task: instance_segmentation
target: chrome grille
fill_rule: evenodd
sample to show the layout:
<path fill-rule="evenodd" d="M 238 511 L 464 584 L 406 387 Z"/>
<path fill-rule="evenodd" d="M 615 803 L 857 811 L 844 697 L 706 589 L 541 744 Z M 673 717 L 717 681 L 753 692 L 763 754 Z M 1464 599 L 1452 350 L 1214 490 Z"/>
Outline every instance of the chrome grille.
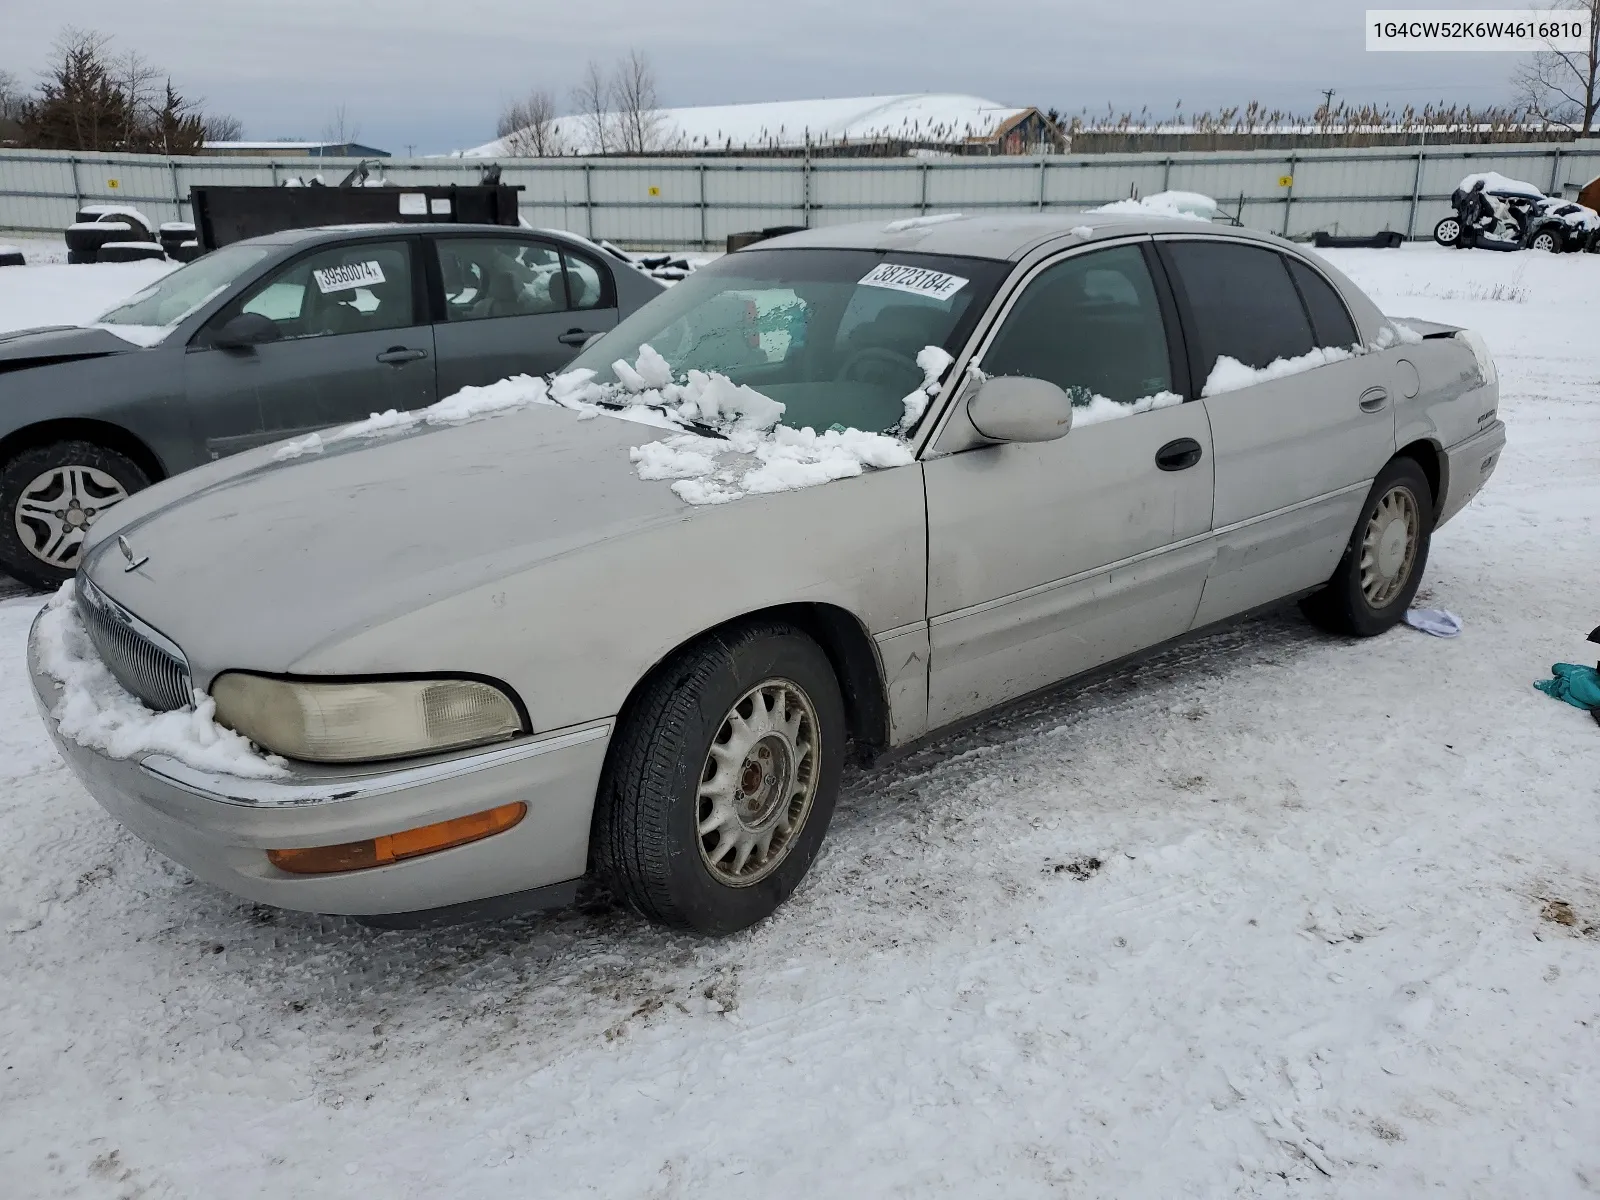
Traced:
<path fill-rule="evenodd" d="M 155 711 L 169 711 L 190 706 L 193 701 L 190 671 L 178 648 L 119 605 L 80 573 L 76 583 L 77 610 L 100 657 L 119 683 Z"/>

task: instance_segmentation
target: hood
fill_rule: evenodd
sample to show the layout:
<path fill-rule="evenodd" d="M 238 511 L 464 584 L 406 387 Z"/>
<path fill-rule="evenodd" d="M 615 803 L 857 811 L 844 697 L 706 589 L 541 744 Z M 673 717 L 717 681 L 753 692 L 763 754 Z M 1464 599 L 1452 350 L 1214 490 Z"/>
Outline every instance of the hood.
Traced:
<path fill-rule="evenodd" d="M 334 443 L 322 452 L 278 462 L 274 446 L 250 452 L 156 485 L 118 505 L 119 520 L 98 523 L 85 556 L 86 571 L 105 592 L 183 647 L 200 678 L 220 665 L 284 671 L 310 651 L 404 613 L 525 570 L 545 559 L 578 552 L 595 541 L 628 535 L 656 523 L 691 519 L 696 511 L 676 497 L 667 483 L 639 480 L 629 459 L 629 448 L 659 437 L 659 429 L 606 416 L 584 419 L 566 409 L 534 404 L 518 411 L 460 424 Z M 141 566 L 129 571 L 117 537 L 124 536 Z"/>
<path fill-rule="evenodd" d="M 68 326 L 53 326 L 0 333 L 0 370 L 15 369 L 34 364 L 104 356 L 132 351 L 140 347 L 103 329 Z"/>

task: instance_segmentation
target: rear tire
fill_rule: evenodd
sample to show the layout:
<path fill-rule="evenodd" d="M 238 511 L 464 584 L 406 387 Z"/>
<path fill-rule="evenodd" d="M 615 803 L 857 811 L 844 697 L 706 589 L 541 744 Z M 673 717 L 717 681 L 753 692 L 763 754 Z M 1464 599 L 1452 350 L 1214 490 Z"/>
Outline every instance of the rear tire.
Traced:
<path fill-rule="evenodd" d="M 1534 250 L 1551 253 L 1560 253 L 1562 249 L 1561 239 L 1553 232 L 1546 230 L 1538 233 L 1530 240 L 1529 247 Z"/>
<path fill-rule="evenodd" d="M 86 531 L 107 511 L 151 482 L 144 470 L 125 455 L 88 441 L 69 440 L 26 449 L 0 467 L 0 569 L 37 589 L 52 590 L 74 575 Z"/>
<path fill-rule="evenodd" d="M 1440 220 L 1434 227 L 1433 236 L 1437 244 L 1448 247 L 1453 247 L 1460 244 L 1464 224 L 1456 217 L 1447 217 Z"/>
<path fill-rule="evenodd" d="M 709 635 L 670 658 L 632 699 L 621 717 L 603 774 L 591 831 L 590 869 L 619 899 L 653 921 L 715 935 L 733 933 L 767 917 L 789 896 L 807 872 L 821 844 L 836 802 L 847 734 L 840 689 L 827 657 L 814 641 L 781 622 L 760 621 Z"/>
<path fill-rule="evenodd" d="M 1301 602 L 1302 611 L 1312 623 L 1327 632 L 1355 637 L 1373 637 L 1386 631 L 1402 620 L 1421 582 L 1429 551 L 1434 514 L 1431 486 L 1418 463 L 1407 456 L 1390 460 L 1374 481 L 1341 562 L 1325 588 Z"/>

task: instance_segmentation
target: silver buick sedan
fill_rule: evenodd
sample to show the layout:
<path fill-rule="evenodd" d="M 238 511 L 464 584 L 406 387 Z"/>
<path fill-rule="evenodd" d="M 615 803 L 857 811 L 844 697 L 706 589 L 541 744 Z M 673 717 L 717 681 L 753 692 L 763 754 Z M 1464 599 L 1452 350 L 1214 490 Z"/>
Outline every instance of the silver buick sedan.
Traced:
<path fill-rule="evenodd" d="M 761 920 L 800 884 L 826 834 L 847 753 L 870 761 L 1007 702 L 1289 598 L 1332 634 L 1373 637 L 1401 620 L 1423 576 L 1431 534 L 1481 489 L 1505 444 L 1493 359 L 1471 331 L 1387 318 L 1343 275 L 1293 243 L 1229 227 L 1134 213 L 930 219 L 807 230 L 727 256 L 622 321 L 553 380 L 522 378 L 214 464 L 133 495 L 93 528 L 79 572 L 36 619 L 28 652 L 39 705 L 63 755 L 99 802 L 133 831 L 205 880 L 258 902 L 395 924 L 444 922 L 566 902 L 587 875 L 653 920 L 721 935 Z"/>

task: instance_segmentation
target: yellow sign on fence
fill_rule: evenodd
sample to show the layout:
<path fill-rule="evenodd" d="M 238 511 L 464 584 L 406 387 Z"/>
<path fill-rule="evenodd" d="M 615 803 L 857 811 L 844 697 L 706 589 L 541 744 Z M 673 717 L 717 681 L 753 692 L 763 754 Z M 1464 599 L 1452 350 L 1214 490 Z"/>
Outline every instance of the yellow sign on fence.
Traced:
<path fill-rule="evenodd" d="M 107 187 L 112 190 L 117 190 L 120 186 L 120 180 L 112 178 L 107 180 Z"/>
<path fill-rule="evenodd" d="M 1293 175 L 1283 175 L 1278 178 L 1278 186 L 1285 188 L 1291 187 L 1293 183 Z"/>
<path fill-rule="evenodd" d="M 660 190 L 659 186 L 650 186 L 648 189 L 648 194 L 653 197 L 660 196 Z"/>

